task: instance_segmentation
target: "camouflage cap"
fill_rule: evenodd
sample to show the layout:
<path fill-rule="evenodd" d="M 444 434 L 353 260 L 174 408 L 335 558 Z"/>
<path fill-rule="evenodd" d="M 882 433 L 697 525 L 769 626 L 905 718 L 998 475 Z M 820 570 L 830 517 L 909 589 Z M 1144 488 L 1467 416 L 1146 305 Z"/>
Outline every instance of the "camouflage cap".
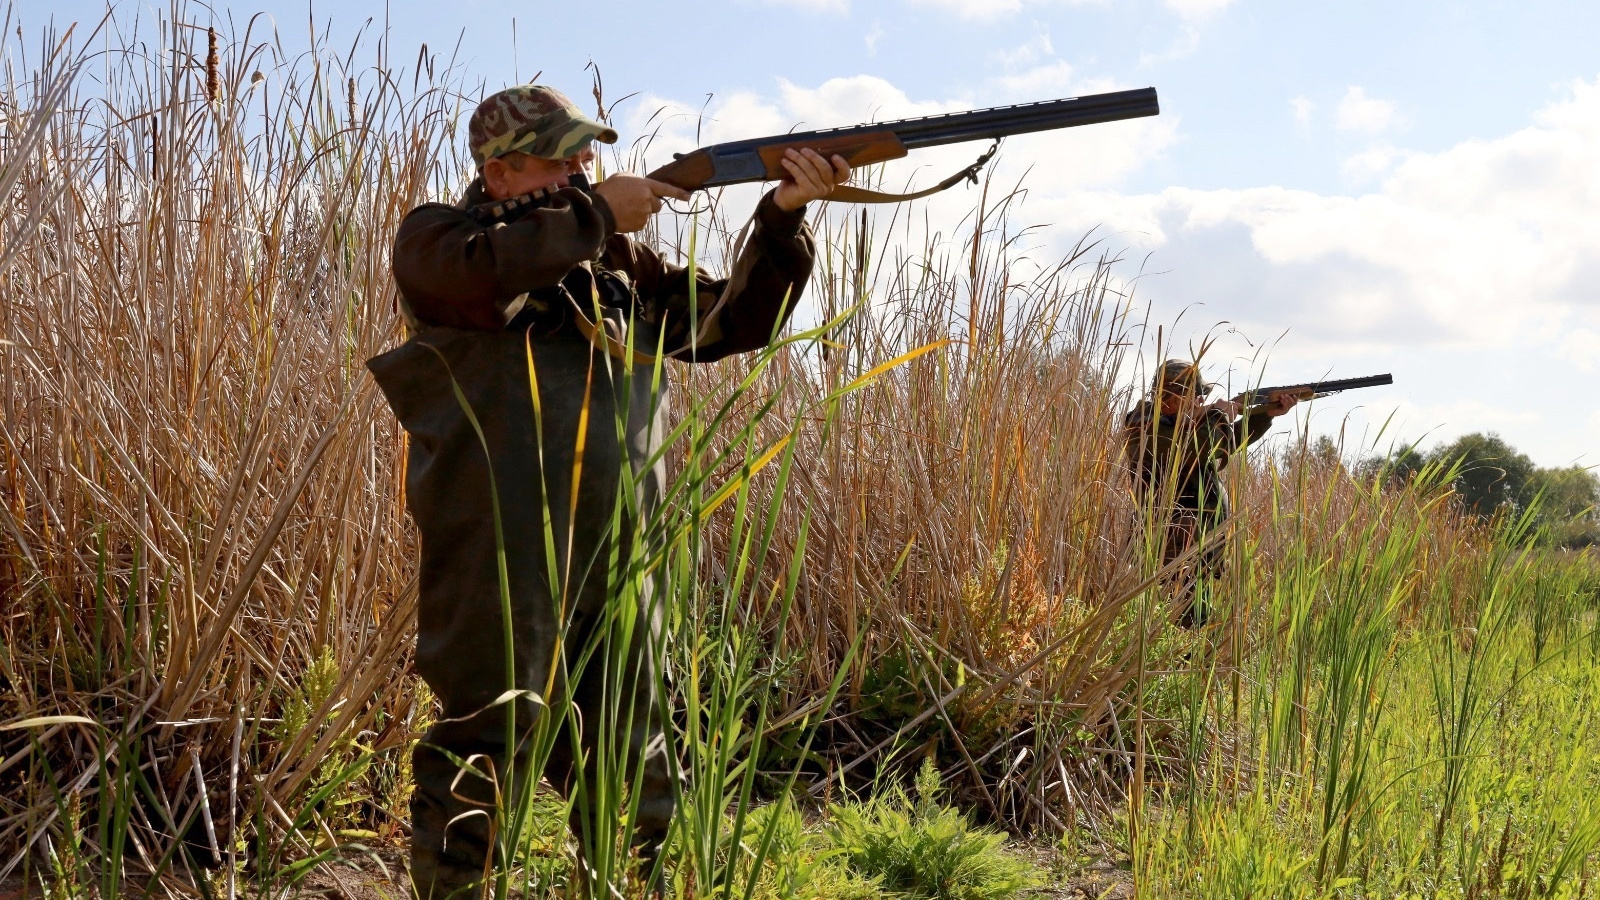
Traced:
<path fill-rule="evenodd" d="M 1183 390 L 1198 396 L 1203 396 L 1212 390 L 1213 386 L 1202 379 L 1197 363 L 1179 359 L 1169 359 L 1162 364 L 1153 381 L 1152 391 L 1158 393 L 1163 391 L 1172 392 Z"/>
<path fill-rule="evenodd" d="M 614 130 L 583 115 L 572 101 L 553 88 L 531 84 L 508 88 L 490 96 L 477 107 L 469 122 L 469 145 L 475 162 L 481 168 L 488 159 L 519 151 L 532 156 L 548 159 L 564 159 L 580 151 L 594 139 L 613 144 L 619 138 Z"/>

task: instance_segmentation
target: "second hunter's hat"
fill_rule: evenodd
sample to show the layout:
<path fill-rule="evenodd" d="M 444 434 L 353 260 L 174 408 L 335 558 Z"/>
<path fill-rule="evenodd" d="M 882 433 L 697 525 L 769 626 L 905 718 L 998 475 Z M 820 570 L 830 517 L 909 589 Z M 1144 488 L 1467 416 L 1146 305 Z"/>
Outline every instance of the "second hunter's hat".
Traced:
<path fill-rule="evenodd" d="M 1165 390 L 1171 392 L 1179 388 L 1185 388 L 1194 395 L 1203 396 L 1208 394 L 1214 387 L 1202 379 L 1197 363 L 1179 359 L 1169 359 L 1162 364 L 1153 381 L 1152 390 L 1158 392 Z"/>
<path fill-rule="evenodd" d="M 519 152 L 546 159 L 564 159 L 580 151 L 593 140 L 614 144 L 619 137 L 613 129 L 582 114 L 572 101 L 552 87 L 528 84 L 505 89 L 485 99 L 474 112 L 469 123 L 469 143 L 475 163 L 481 168 L 487 160 L 513 152 Z"/>

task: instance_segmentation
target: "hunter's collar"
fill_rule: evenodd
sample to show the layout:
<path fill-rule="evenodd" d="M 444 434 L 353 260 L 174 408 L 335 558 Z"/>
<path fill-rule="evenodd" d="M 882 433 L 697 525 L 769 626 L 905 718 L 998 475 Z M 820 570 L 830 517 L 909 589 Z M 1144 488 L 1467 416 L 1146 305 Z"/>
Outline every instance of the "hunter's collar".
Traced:
<path fill-rule="evenodd" d="M 499 201 L 494 201 L 478 206 L 475 210 L 475 214 L 491 221 L 505 221 L 516 216 L 531 206 L 542 205 L 543 201 L 563 188 L 559 185 L 553 185 L 540 190 Z"/>
<path fill-rule="evenodd" d="M 529 193 L 498 201 L 490 199 L 480 176 L 470 184 L 458 205 L 470 212 L 472 216 L 486 224 L 508 221 L 515 218 L 530 207 L 541 204 L 564 187 L 560 185 L 554 185 Z"/>

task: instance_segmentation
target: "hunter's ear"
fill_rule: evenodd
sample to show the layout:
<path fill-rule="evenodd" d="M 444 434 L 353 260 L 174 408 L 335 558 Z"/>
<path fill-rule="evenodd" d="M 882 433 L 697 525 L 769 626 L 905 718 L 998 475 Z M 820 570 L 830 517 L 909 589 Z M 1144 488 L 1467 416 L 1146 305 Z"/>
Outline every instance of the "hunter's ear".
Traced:
<path fill-rule="evenodd" d="M 491 194 L 498 193 L 504 185 L 507 172 L 509 167 L 505 160 L 499 157 L 495 157 L 484 161 L 481 172 L 485 186 Z"/>

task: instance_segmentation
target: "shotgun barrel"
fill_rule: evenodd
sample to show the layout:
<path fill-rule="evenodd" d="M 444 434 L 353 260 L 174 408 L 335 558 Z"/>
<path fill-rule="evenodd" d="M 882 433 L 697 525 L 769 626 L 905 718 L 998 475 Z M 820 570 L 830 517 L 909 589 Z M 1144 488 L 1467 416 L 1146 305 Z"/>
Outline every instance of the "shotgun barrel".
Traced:
<path fill-rule="evenodd" d="M 1385 373 L 1378 375 L 1258 388 L 1243 393 L 1235 400 L 1248 406 L 1257 406 L 1268 402 L 1272 395 L 1288 393 L 1305 398 L 1318 397 L 1347 390 L 1366 388 L 1393 384 L 1393 374 Z"/>
<path fill-rule="evenodd" d="M 812 148 L 825 156 L 840 155 L 853 167 L 904 157 L 911 150 L 962 142 L 988 139 L 1158 115 L 1160 110 L 1155 88 L 1137 89 L 836 128 L 793 133 L 716 144 L 675 156 L 675 160 L 648 175 L 688 190 L 784 178 L 785 171 L 778 162 L 786 149 Z"/>

